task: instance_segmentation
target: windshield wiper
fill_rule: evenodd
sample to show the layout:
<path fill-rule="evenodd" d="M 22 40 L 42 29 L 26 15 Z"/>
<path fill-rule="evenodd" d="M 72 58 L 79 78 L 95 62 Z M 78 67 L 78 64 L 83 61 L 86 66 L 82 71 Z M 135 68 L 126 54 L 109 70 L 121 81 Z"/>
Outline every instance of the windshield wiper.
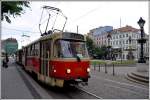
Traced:
<path fill-rule="evenodd" d="M 81 61 L 80 57 L 76 55 L 77 61 L 80 62 L 81 62 Z"/>

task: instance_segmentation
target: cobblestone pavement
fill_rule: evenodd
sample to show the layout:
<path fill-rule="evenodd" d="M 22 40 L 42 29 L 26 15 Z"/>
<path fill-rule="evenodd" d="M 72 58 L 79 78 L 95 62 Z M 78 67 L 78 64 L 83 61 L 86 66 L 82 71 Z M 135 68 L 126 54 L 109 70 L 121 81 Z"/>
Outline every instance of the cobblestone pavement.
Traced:
<path fill-rule="evenodd" d="M 101 68 L 101 72 L 98 71 L 98 67 L 95 71 L 93 67 L 91 69 L 91 79 L 90 77 L 88 86 L 83 86 L 84 89 L 97 95 L 103 98 L 104 99 L 148 99 L 149 97 L 149 87 L 136 83 L 130 81 L 125 78 L 126 73 L 131 72 L 136 70 L 136 67 L 121 67 L 123 66 L 115 68 L 115 76 L 113 76 L 111 72 L 111 68 L 108 69 L 108 73 L 105 73 L 105 68 Z"/>

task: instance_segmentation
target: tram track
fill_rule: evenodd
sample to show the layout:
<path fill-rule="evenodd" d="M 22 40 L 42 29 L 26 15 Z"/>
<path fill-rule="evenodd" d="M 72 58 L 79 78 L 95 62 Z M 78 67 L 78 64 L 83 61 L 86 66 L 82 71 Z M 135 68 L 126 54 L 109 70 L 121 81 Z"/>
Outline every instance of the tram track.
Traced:
<path fill-rule="evenodd" d="M 42 87 L 45 91 L 49 95 L 54 99 L 102 99 L 102 98 L 88 91 L 87 91 L 80 86 L 76 85 L 69 85 L 66 87 L 65 88 L 53 87 L 46 85 L 45 84 L 40 82 L 36 80 L 30 75 L 29 75 L 34 81 L 40 85 L 40 87 Z M 27 86 L 28 86 L 29 90 L 31 90 L 31 93 L 35 99 L 41 99 L 42 97 L 42 95 L 41 97 L 39 93 L 38 95 L 38 93 L 31 84 L 26 78 L 24 74 L 25 74 L 24 72 L 22 73 L 23 70 L 21 68 L 17 67 L 18 72 L 19 72 Z M 48 99 L 47 97 L 46 99 Z"/>
<path fill-rule="evenodd" d="M 89 92 L 81 87 L 80 86 L 76 86 L 76 88 L 90 95 L 94 97 L 96 97 L 96 99 L 104 99 L 102 97 L 98 96 L 93 93 Z"/>
<path fill-rule="evenodd" d="M 57 87 L 53 87 L 43 84 L 45 83 L 40 83 L 40 84 L 51 97 L 55 99 L 102 99 L 102 97 L 100 97 L 88 91 L 87 91 L 81 87 L 76 85 L 68 85 L 67 87 L 61 88 Z"/>
<path fill-rule="evenodd" d="M 45 90 L 49 93 L 49 94 L 54 96 L 55 99 L 69 99 L 67 98 L 72 99 L 102 99 L 102 97 L 100 97 L 88 91 L 87 91 L 81 87 L 77 85 L 69 85 L 66 87 L 62 88 L 52 87 L 48 87 L 50 88 Z M 53 94 L 54 92 L 59 95 L 61 97 L 55 97 Z"/>

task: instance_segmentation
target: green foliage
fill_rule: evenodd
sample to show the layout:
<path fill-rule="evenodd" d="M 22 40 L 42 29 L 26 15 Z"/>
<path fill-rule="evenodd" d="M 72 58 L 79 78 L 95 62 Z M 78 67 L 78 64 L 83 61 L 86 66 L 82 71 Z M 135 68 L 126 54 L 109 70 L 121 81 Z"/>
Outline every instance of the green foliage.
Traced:
<path fill-rule="evenodd" d="M 95 57 L 102 58 L 106 58 L 107 54 L 108 54 L 107 47 L 105 45 L 100 48 L 95 46 L 93 40 L 91 39 L 87 36 L 86 39 L 86 43 L 88 51 L 90 56 Z"/>
<path fill-rule="evenodd" d="M 106 64 L 106 61 L 102 60 L 91 60 L 91 62 L 89 62 L 93 65 L 100 64 Z"/>
<path fill-rule="evenodd" d="M 86 37 L 86 45 L 90 56 L 93 56 L 95 47 L 93 40 L 87 36 Z"/>
<path fill-rule="evenodd" d="M 132 60 L 128 60 L 118 61 L 114 61 L 100 60 L 91 60 L 91 62 L 89 62 L 93 65 L 100 64 L 109 64 L 107 63 L 111 64 L 118 65 L 123 65 L 136 64 L 136 61 Z"/>
<path fill-rule="evenodd" d="M 123 65 L 134 64 L 137 62 L 133 60 L 124 60 L 122 61 L 113 61 L 112 64 L 119 65 Z"/>
<path fill-rule="evenodd" d="M 29 9 L 29 2 L 25 1 L 2 1 L 1 4 L 2 5 L 1 8 L 2 9 L 1 14 L 2 12 L 1 17 L 2 22 L 4 19 L 9 23 L 11 23 L 10 16 L 12 15 L 15 19 L 16 16 L 20 16 L 21 14 L 26 13 L 24 11 L 24 7 L 28 7 Z"/>
<path fill-rule="evenodd" d="M 100 48 L 98 47 L 95 48 L 95 54 L 100 58 L 106 58 L 108 51 L 107 52 L 107 47 L 105 45 Z"/>

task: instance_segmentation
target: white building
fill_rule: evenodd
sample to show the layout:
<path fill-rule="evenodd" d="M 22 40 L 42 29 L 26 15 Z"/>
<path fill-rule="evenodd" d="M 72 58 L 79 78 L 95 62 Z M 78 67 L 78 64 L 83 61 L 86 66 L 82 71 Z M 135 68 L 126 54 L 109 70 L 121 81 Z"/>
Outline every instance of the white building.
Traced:
<path fill-rule="evenodd" d="M 140 53 L 140 46 L 137 41 L 137 39 L 139 39 L 141 35 L 140 34 L 140 30 L 127 25 L 127 26 L 116 29 L 115 29 L 112 31 L 108 33 L 111 34 L 110 45 L 111 45 L 113 49 L 119 49 L 123 52 L 119 53 L 119 52 L 115 54 L 116 59 L 119 60 L 127 60 L 127 56 L 129 51 L 130 46 L 131 47 L 133 54 L 135 60 L 138 60 Z M 95 36 L 92 33 L 89 35 L 94 41 L 97 46 L 100 47 L 103 45 L 109 46 L 108 45 L 108 37 L 107 39 L 108 32 L 106 32 L 99 35 Z M 147 36 L 147 41 L 145 45 L 144 43 L 144 56 L 149 56 L 149 35 L 145 35 L 146 38 Z M 131 37 L 131 45 L 129 42 L 129 37 Z"/>

